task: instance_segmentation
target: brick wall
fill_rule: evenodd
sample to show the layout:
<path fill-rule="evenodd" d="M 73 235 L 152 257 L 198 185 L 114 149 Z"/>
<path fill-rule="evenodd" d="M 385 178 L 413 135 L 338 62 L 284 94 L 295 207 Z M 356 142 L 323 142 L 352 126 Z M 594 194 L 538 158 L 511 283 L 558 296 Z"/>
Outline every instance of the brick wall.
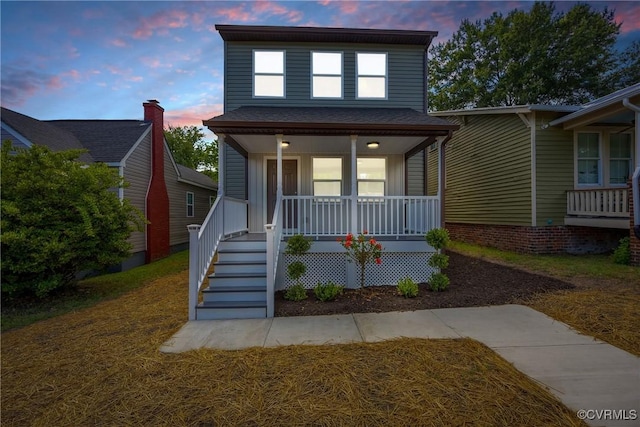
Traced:
<path fill-rule="evenodd" d="M 452 223 L 446 223 L 446 227 L 449 231 L 451 238 L 455 240 L 522 253 L 545 254 L 553 254 L 568 253 L 572 254 L 603 253 L 611 251 L 617 247 L 620 239 L 628 234 L 627 230 L 571 226 L 558 226 L 538 227 Z"/>
<path fill-rule="evenodd" d="M 630 239 L 631 265 L 640 266 L 640 239 L 635 236 L 634 229 L 634 211 L 635 207 L 633 203 L 633 198 L 631 180 L 629 182 L 629 191 L 628 195 L 629 199 L 630 221 L 630 228 L 629 233 Z"/>

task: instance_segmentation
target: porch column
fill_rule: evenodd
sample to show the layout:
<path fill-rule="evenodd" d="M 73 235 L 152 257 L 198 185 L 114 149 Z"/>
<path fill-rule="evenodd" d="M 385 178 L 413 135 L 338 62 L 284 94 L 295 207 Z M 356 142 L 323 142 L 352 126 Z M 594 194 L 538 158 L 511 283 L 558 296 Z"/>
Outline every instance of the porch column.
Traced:
<path fill-rule="evenodd" d="M 439 173 L 438 184 L 438 194 L 440 201 L 440 222 L 437 227 L 445 228 L 446 223 L 445 216 L 445 195 L 446 187 L 445 189 L 446 175 L 445 150 L 446 143 L 452 138 L 453 132 L 449 131 L 448 135 L 439 137 L 436 138 L 439 147 L 438 151 L 439 155 L 438 160 L 438 169 Z"/>
<path fill-rule="evenodd" d="M 363 230 L 358 230 L 357 213 L 357 206 L 358 208 L 357 199 L 358 195 L 357 188 L 357 149 L 356 144 L 358 136 L 356 135 L 350 135 L 351 143 L 351 232 L 356 235 Z"/>
<path fill-rule="evenodd" d="M 224 183 L 225 179 L 225 134 L 216 134 L 218 137 L 218 185 L 217 198 L 220 198 L 224 196 L 224 191 L 225 187 Z"/>
<path fill-rule="evenodd" d="M 281 200 L 283 193 L 282 179 L 283 175 L 282 170 L 282 148 L 283 134 L 276 134 L 277 148 L 276 146 L 277 158 L 277 179 L 276 196 L 276 200 Z"/>

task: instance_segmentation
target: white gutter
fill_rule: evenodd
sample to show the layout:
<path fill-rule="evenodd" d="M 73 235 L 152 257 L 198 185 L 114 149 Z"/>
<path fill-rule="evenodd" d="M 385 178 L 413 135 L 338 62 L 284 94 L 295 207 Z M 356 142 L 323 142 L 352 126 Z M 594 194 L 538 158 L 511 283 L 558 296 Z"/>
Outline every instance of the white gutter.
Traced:
<path fill-rule="evenodd" d="M 634 211 L 634 233 L 636 238 L 640 239 L 640 107 L 631 103 L 628 98 L 623 98 L 623 105 L 627 108 L 635 112 L 635 170 L 632 179 L 632 192 Z"/>

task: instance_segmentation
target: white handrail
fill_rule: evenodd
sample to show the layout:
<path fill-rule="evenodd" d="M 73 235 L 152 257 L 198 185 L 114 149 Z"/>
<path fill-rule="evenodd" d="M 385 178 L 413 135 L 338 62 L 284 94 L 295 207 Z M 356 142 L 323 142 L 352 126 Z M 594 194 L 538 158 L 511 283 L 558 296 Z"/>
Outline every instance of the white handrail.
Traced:
<path fill-rule="evenodd" d="M 282 233 L 283 229 L 282 224 L 282 198 L 279 197 L 276 202 L 272 223 L 265 225 L 266 236 L 267 258 L 267 317 L 270 318 L 274 317 L 275 301 L 274 302 L 275 283 L 276 279 Z"/>
<path fill-rule="evenodd" d="M 629 211 L 628 188 L 610 188 L 608 189 L 595 189 L 573 190 L 567 191 L 567 215 L 573 215 L 628 218 L 630 214 Z"/>

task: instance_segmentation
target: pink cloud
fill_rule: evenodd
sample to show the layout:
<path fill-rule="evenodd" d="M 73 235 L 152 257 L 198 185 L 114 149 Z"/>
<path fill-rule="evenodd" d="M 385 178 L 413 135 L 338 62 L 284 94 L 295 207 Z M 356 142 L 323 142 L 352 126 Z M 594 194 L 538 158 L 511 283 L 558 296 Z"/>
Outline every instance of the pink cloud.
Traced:
<path fill-rule="evenodd" d="M 115 38 L 117 39 L 114 39 L 109 42 L 112 46 L 119 47 L 124 48 L 122 47 L 127 47 L 128 45 L 125 41 L 120 38 Z"/>
<path fill-rule="evenodd" d="M 126 79 L 129 81 L 134 82 L 139 82 L 143 81 L 143 77 L 141 76 L 132 76 Z"/>
<path fill-rule="evenodd" d="M 640 5 L 635 5 L 628 10 L 624 10 L 616 9 L 616 22 L 622 23 L 620 30 L 623 34 L 631 32 L 640 30 Z"/>
<path fill-rule="evenodd" d="M 173 126 L 192 126 L 203 127 L 202 121 L 222 114 L 223 110 L 223 104 L 208 104 L 204 103 L 196 106 L 183 108 L 184 109 L 167 109 L 165 112 L 165 124 Z"/>
<path fill-rule="evenodd" d="M 163 35 L 168 34 L 169 29 L 185 28 L 188 24 L 189 13 L 179 10 L 165 10 L 157 13 L 149 17 L 142 18 L 138 26 L 135 30 L 132 36 L 137 39 L 147 39 L 153 35 L 154 33 Z"/>
<path fill-rule="evenodd" d="M 53 76 L 47 81 L 46 86 L 47 89 L 60 89 L 64 87 L 65 86 L 60 76 Z"/>
<path fill-rule="evenodd" d="M 216 15 L 226 18 L 227 20 L 234 21 L 247 22 L 256 20 L 255 15 L 249 11 L 245 10 L 245 4 L 240 5 L 232 8 L 222 8 L 216 10 Z"/>

